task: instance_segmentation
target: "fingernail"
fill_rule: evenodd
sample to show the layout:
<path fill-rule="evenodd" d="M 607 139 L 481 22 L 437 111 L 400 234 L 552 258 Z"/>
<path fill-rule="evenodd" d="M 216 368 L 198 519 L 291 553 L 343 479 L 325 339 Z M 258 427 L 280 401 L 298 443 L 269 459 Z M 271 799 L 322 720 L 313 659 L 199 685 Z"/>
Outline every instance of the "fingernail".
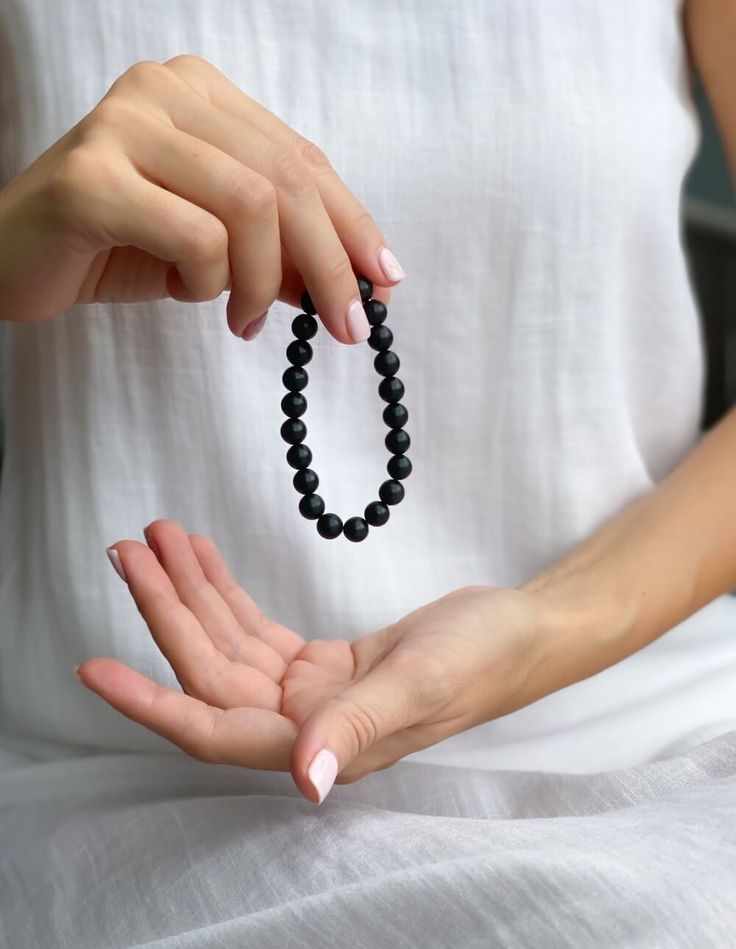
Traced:
<path fill-rule="evenodd" d="M 393 281 L 399 281 L 405 278 L 406 274 L 399 262 L 392 252 L 385 245 L 380 251 L 378 255 L 378 260 L 381 270 L 388 280 Z"/>
<path fill-rule="evenodd" d="M 106 549 L 108 557 L 112 565 L 119 576 L 124 582 L 128 582 L 121 562 L 119 554 L 115 548 L 111 547 Z"/>
<path fill-rule="evenodd" d="M 246 341 L 250 341 L 258 334 L 265 324 L 269 311 L 267 310 L 256 319 L 248 324 L 245 328 L 242 334 L 242 339 Z"/>
<path fill-rule="evenodd" d="M 321 749 L 315 756 L 307 771 L 309 779 L 317 791 L 319 799 L 318 804 L 323 802 L 333 785 L 338 771 L 338 763 L 334 754 L 327 749 Z"/>
<path fill-rule="evenodd" d="M 350 305 L 347 312 L 347 325 L 349 334 L 355 343 L 367 340 L 371 332 L 371 327 L 368 321 L 361 300 L 354 300 Z"/>
<path fill-rule="evenodd" d="M 82 680 L 78 673 L 79 665 L 78 665 L 73 668 L 73 673 L 76 678 L 79 682 L 82 682 Z"/>
<path fill-rule="evenodd" d="M 142 531 L 147 544 L 158 560 L 161 562 L 161 557 L 159 548 L 150 532 L 151 525 L 150 524 Z"/>

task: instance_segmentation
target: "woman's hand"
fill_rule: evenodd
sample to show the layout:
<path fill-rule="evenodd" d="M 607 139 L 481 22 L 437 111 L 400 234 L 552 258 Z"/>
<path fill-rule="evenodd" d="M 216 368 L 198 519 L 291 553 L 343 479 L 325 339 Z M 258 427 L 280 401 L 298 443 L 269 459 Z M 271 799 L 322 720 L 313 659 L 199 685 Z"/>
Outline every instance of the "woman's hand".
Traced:
<path fill-rule="evenodd" d="M 234 581 L 212 541 L 187 533 L 173 521 L 156 521 L 145 531 L 149 546 L 132 541 L 117 542 L 114 555 L 158 647 L 170 663 L 184 693 L 165 688 L 114 659 L 96 658 L 85 661 L 77 672 L 83 682 L 123 714 L 173 742 L 190 755 L 204 761 L 291 772 L 298 789 L 312 802 L 323 800 L 335 774 L 308 774 L 315 755 L 324 747 L 337 758 L 338 784 L 347 784 L 459 732 L 528 704 L 541 694 L 533 674 L 541 660 L 540 635 L 544 620 L 534 596 L 514 590 L 477 586 L 462 588 L 418 609 L 396 623 L 354 641 L 303 640 L 298 634 L 268 618 Z"/>
<path fill-rule="evenodd" d="M 405 276 L 374 221 L 338 176 L 321 150 L 241 91 L 205 59 L 184 54 L 162 63 L 146 61 L 135 64 L 116 80 L 97 106 L 0 193 L 0 319 L 29 321 L 50 318 L 76 303 L 145 301 L 169 296 L 179 301 L 209 301 L 231 287 L 227 310 L 228 326 L 237 337 L 278 299 L 297 306 L 305 284 L 329 332 L 341 343 L 357 342 L 370 334 L 352 265 L 376 285 L 375 297 L 388 303 L 389 288 Z"/>

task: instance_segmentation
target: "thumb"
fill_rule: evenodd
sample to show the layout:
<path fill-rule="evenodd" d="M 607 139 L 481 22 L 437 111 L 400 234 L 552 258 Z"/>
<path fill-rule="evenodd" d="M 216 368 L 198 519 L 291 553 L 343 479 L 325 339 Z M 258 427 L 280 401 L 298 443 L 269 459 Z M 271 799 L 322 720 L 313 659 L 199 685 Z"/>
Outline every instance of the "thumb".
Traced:
<path fill-rule="evenodd" d="M 352 761 L 381 739 L 416 722 L 419 718 L 416 697 L 417 693 L 415 676 L 404 661 L 391 654 L 352 686 L 317 707 L 303 722 L 292 746 L 290 769 L 297 787 L 306 798 L 318 804 L 322 803 L 333 785 L 336 777 Z"/>

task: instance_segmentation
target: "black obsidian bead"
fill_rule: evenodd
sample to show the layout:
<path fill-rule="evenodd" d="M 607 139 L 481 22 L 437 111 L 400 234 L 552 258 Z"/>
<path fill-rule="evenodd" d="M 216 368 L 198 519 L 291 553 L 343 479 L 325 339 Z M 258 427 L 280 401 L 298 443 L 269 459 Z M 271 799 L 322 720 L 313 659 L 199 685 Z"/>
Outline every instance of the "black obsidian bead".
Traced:
<path fill-rule="evenodd" d="M 346 538 L 351 541 L 356 542 L 364 540 L 368 536 L 369 528 L 365 519 L 359 516 L 355 516 L 348 519 L 345 523 L 343 528 L 343 532 Z"/>
<path fill-rule="evenodd" d="M 317 532 L 324 538 L 329 539 L 333 539 L 339 536 L 343 530 L 343 522 L 341 518 L 333 513 L 325 513 L 317 520 Z"/>
<path fill-rule="evenodd" d="M 381 399 L 388 403 L 394 403 L 400 401 L 403 397 L 405 393 L 405 389 L 401 380 L 397 376 L 383 378 L 379 385 L 378 390 Z"/>
<path fill-rule="evenodd" d="M 307 386 L 309 379 L 307 371 L 301 367 L 295 366 L 291 366 L 284 371 L 282 377 L 282 381 L 285 387 L 290 391 L 294 392 L 303 390 Z"/>
<path fill-rule="evenodd" d="M 364 310 L 370 326 L 376 326 L 384 322 L 387 316 L 387 309 L 384 303 L 378 300 L 372 300 L 364 303 Z"/>
<path fill-rule="evenodd" d="M 310 339 L 316 335 L 318 328 L 317 320 L 313 316 L 303 313 L 295 317 L 291 325 L 293 335 L 298 339 L 306 341 Z"/>
<path fill-rule="evenodd" d="M 315 315 L 317 311 L 307 290 L 305 290 L 301 297 L 300 303 L 302 310 L 304 310 L 307 315 Z"/>
<path fill-rule="evenodd" d="M 373 285 L 368 279 L 360 275 L 357 279 L 358 286 L 360 291 L 361 299 L 364 304 L 369 301 L 373 293 Z"/>
<path fill-rule="evenodd" d="M 412 468 L 412 464 L 409 458 L 405 455 L 401 454 L 397 454 L 392 456 L 387 464 L 387 472 L 394 480 L 403 480 L 411 474 Z"/>
<path fill-rule="evenodd" d="M 287 418 L 283 423 L 280 430 L 281 436 L 283 440 L 292 445 L 302 442 L 306 436 L 307 430 L 305 423 L 301 419 L 295 418 Z"/>
<path fill-rule="evenodd" d="M 313 351 L 311 345 L 306 341 L 295 339 L 287 346 L 286 352 L 287 360 L 294 366 L 301 367 L 309 363 L 313 355 Z"/>
<path fill-rule="evenodd" d="M 396 353 L 390 350 L 386 350 L 377 353 L 374 359 L 374 368 L 380 375 L 388 377 L 396 374 L 400 366 L 400 360 Z"/>
<path fill-rule="evenodd" d="M 404 429 L 392 429 L 387 434 L 385 438 L 385 444 L 387 448 L 392 454 L 399 455 L 404 454 L 410 446 L 411 442 L 409 434 Z"/>
<path fill-rule="evenodd" d="M 293 484 L 295 489 L 300 493 L 305 495 L 315 492 L 319 484 L 319 478 L 316 472 L 310 468 L 305 468 L 297 471 L 293 478 Z"/>
<path fill-rule="evenodd" d="M 408 411 L 404 405 L 400 403 L 391 403 L 385 407 L 382 415 L 384 423 L 392 429 L 402 429 L 408 420 Z"/>
<path fill-rule="evenodd" d="M 373 501 L 366 506 L 364 513 L 365 519 L 369 525 L 377 527 L 383 525 L 388 521 L 390 514 L 389 508 L 383 503 L 379 501 Z"/>
<path fill-rule="evenodd" d="M 325 503 L 322 497 L 315 493 L 303 495 L 298 505 L 300 513 L 306 518 L 311 520 L 315 520 L 322 516 L 325 510 Z"/>
<path fill-rule="evenodd" d="M 394 505 L 400 502 L 404 497 L 405 491 L 403 486 L 398 480 L 387 480 L 379 487 L 379 496 L 384 503 L 388 505 Z"/>
<path fill-rule="evenodd" d="M 307 408 L 307 400 L 305 396 L 298 392 L 288 392 L 282 399 L 281 404 L 281 408 L 285 415 L 291 418 L 297 418 L 303 415 Z"/>
<path fill-rule="evenodd" d="M 398 371 L 401 364 L 397 355 L 392 349 L 387 349 L 382 352 L 376 353 L 376 357 L 373 361 L 373 366 L 377 373 L 382 376 L 395 376 Z"/>
<path fill-rule="evenodd" d="M 313 457 L 310 448 L 305 444 L 299 443 L 291 446 L 288 450 L 286 456 L 287 462 L 292 468 L 299 469 L 307 468 L 311 463 Z"/>
<path fill-rule="evenodd" d="M 371 348 L 378 351 L 388 350 L 393 342 L 393 335 L 390 329 L 384 325 L 379 325 L 372 328 L 370 335 L 367 341 Z"/>

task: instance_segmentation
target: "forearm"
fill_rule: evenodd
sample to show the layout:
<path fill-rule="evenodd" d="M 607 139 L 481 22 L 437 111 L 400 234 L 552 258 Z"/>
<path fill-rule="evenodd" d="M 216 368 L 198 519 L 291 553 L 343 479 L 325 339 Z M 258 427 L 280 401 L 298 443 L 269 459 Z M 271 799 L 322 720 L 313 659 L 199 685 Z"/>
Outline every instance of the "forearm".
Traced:
<path fill-rule="evenodd" d="M 651 642 L 719 595 L 736 587 L 736 408 L 707 433 L 696 448 L 654 489 L 641 497 L 603 525 L 562 560 L 521 586 L 548 606 L 549 628 L 543 632 L 540 673 L 546 680 L 534 691 L 544 694 L 598 672 Z"/>

